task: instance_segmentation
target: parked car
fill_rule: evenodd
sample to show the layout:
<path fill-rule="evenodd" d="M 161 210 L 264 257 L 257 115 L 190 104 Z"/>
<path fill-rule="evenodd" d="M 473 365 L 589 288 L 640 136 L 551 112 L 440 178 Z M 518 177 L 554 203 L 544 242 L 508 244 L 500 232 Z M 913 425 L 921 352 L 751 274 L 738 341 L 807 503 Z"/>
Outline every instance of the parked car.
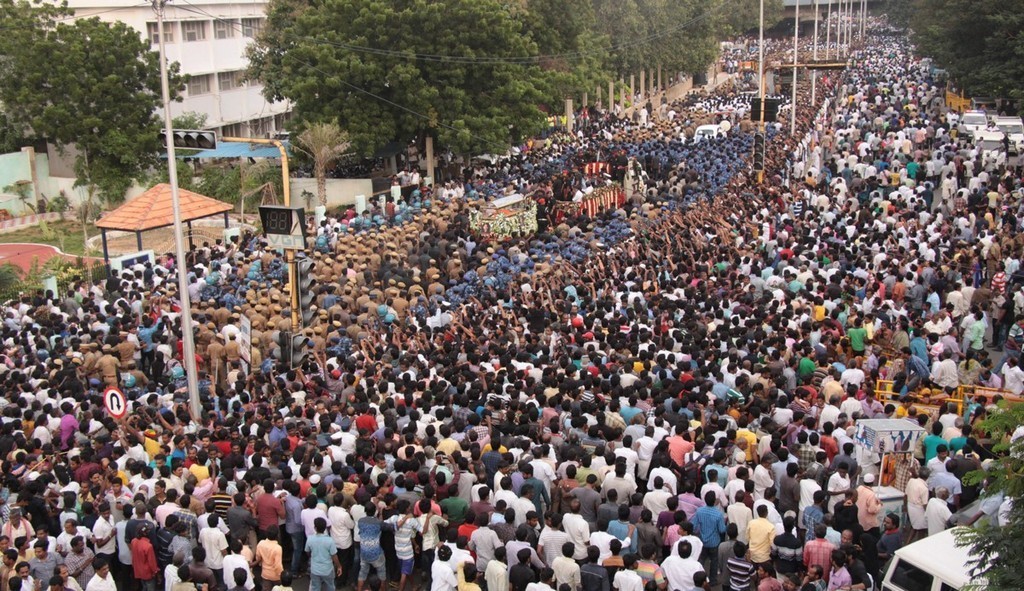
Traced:
<path fill-rule="evenodd" d="M 879 586 L 884 591 L 960 591 L 973 584 L 983 588 L 984 582 L 972 577 L 970 562 L 973 556 L 970 547 L 959 546 L 955 537 L 958 529 L 954 528 L 927 537 L 897 550 L 888 565 Z"/>

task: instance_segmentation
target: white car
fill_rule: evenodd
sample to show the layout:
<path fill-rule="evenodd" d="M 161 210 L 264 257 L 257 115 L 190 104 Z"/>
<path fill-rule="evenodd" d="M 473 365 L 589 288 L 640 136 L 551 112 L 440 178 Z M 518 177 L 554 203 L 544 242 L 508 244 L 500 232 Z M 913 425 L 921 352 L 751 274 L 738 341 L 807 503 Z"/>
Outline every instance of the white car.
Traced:
<path fill-rule="evenodd" d="M 967 111 L 962 116 L 960 120 L 960 125 L 961 133 L 972 138 L 974 134 L 987 128 L 989 124 L 987 116 L 982 111 Z"/>
<path fill-rule="evenodd" d="M 1010 142 L 1011 148 L 1019 152 L 1024 148 L 1024 125 L 1019 117 L 996 117 L 994 123 L 999 130 L 1009 138 Z"/>

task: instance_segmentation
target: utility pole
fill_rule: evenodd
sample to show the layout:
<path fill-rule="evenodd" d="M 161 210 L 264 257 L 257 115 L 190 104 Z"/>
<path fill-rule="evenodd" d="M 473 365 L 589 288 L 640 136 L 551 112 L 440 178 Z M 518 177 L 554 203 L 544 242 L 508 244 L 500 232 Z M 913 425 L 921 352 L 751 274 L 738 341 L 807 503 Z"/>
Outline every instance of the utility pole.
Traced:
<path fill-rule="evenodd" d="M 791 81 L 791 117 L 790 134 L 795 136 L 796 122 L 797 100 L 798 61 L 799 44 L 798 46 L 799 36 L 800 19 L 799 12 L 800 0 L 797 0 L 795 6 L 795 20 L 793 44 L 793 65 Z"/>
<path fill-rule="evenodd" d="M 163 106 L 169 182 L 171 189 L 176 265 L 177 269 L 179 298 L 181 309 L 180 317 L 183 349 L 183 363 L 185 368 L 190 407 L 193 415 L 198 418 L 201 414 L 202 406 L 199 393 L 190 300 L 186 275 L 186 266 L 179 190 L 176 167 L 176 159 L 170 107 L 170 97 L 165 44 L 164 15 L 166 0 L 153 0 L 153 7 L 156 13 L 157 21 L 162 100 Z"/>
<path fill-rule="evenodd" d="M 818 0 L 814 0 L 814 24 L 813 37 L 812 60 L 816 62 L 818 58 L 818 32 L 819 10 Z M 811 101 L 812 109 L 815 104 L 816 98 L 816 86 L 817 70 L 812 68 L 811 75 Z"/>
<path fill-rule="evenodd" d="M 832 12 L 832 0 L 828 0 L 828 4 L 826 22 L 826 60 L 829 60 L 831 56 L 831 36 L 832 24 L 831 20 Z"/>
<path fill-rule="evenodd" d="M 760 98 L 761 105 L 760 114 L 760 119 L 758 127 L 759 133 L 763 136 L 765 129 L 766 103 L 765 98 L 764 59 L 764 0 L 760 0 L 759 5 L 759 64 L 758 68 L 759 74 Z M 757 173 L 757 181 L 759 185 L 763 183 L 764 175 L 764 171 L 760 169 Z"/>

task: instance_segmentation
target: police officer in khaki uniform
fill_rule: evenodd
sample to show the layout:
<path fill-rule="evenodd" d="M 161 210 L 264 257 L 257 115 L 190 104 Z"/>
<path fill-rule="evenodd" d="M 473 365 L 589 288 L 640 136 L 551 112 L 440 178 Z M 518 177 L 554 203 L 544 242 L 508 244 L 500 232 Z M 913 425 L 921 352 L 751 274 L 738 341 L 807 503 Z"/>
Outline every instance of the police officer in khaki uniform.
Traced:
<path fill-rule="evenodd" d="M 134 360 L 134 356 L 139 347 L 135 343 L 128 340 L 129 333 L 123 331 L 119 333 L 120 341 L 114 348 L 117 355 L 122 366 Z"/>
<path fill-rule="evenodd" d="M 208 366 L 215 383 L 219 386 L 223 387 L 226 379 L 226 362 L 224 342 L 224 336 L 220 333 L 216 333 L 214 339 L 207 347 L 206 359 L 208 360 Z"/>
<path fill-rule="evenodd" d="M 120 361 L 113 354 L 113 348 L 109 345 L 104 345 L 102 349 L 103 355 L 96 361 L 96 366 L 105 386 L 117 386 L 118 382 L 120 366 Z"/>
<path fill-rule="evenodd" d="M 229 337 L 227 342 L 225 345 L 225 357 L 228 364 L 233 364 L 239 362 L 241 359 L 241 347 L 236 334 L 232 333 Z M 252 333 L 250 330 L 250 340 L 252 337 Z"/>
<path fill-rule="evenodd" d="M 101 356 L 98 350 L 97 344 L 91 342 L 82 344 L 81 348 L 83 352 L 83 362 L 81 368 L 83 374 L 87 379 L 100 377 L 99 370 L 97 364 Z"/>

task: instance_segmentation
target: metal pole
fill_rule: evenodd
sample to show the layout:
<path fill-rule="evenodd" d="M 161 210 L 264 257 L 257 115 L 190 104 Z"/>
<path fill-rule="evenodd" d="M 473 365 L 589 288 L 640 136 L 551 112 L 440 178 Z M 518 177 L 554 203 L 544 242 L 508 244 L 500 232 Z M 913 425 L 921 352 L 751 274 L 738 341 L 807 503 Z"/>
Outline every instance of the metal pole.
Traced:
<path fill-rule="evenodd" d="M 832 0 L 828 0 L 828 5 L 826 23 L 826 60 L 829 60 L 831 55 L 831 50 L 830 46 L 831 42 L 831 36 L 832 24 L 831 20 L 832 12 Z"/>
<path fill-rule="evenodd" d="M 791 81 L 791 118 L 790 135 L 795 135 L 796 122 L 797 100 L 798 59 L 799 45 L 799 12 L 800 0 L 797 0 L 795 7 L 795 20 L 793 44 L 793 67 Z"/>
<path fill-rule="evenodd" d="M 819 11 L 818 0 L 814 0 L 814 22 L 813 37 L 812 60 L 816 62 L 818 58 L 818 31 Z M 816 102 L 816 87 L 817 69 L 812 69 L 811 74 L 811 104 L 813 109 Z"/>
<path fill-rule="evenodd" d="M 844 8 L 843 0 L 838 0 L 836 24 L 837 57 L 841 57 L 844 54 L 841 48 L 843 44 L 843 35 L 844 29 L 843 24 L 843 6 Z"/>
<path fill-rule="evenodd" d="M 763 134 L 765 130 L 765 113 L 766 115 L 765 94 L 764 63 L 764 0 L 760 0 L 759 5 L 759 45 L 758 49 L 759 53 L 759 78 L 761 107 L 760 111 L 759 132 Z M 763 183 L 764 171 L 762 170 L 757 172 L 757 181 L 759 185 Z"/>
<path fill-rule="evenodd" d="M 865 37 L 866 27 L 867 3 L 867 0 L 862 0 L 861 5 L 861 22 L 860 37 L 863 42 Z"/>
<path fill-rule="evenodd" d="M 165 47 L 164 14 L 166 0 L 153 0 L 153 6 L 157 17 L 162 98 L 164 118 L 169 182 L 171 189 L 174 235 L 179 297 L 181 308 L 180 316 L 183 348 L 183 364 L 185 368 L 190 407 L 193 415 L 198 418 L 201 414 L 202 406 L 199 393 L 190 300 L 186 275 L 186 268 L 178 181 L 177 177 L 172 118 L 170 108 L 170 97 Z"/>

